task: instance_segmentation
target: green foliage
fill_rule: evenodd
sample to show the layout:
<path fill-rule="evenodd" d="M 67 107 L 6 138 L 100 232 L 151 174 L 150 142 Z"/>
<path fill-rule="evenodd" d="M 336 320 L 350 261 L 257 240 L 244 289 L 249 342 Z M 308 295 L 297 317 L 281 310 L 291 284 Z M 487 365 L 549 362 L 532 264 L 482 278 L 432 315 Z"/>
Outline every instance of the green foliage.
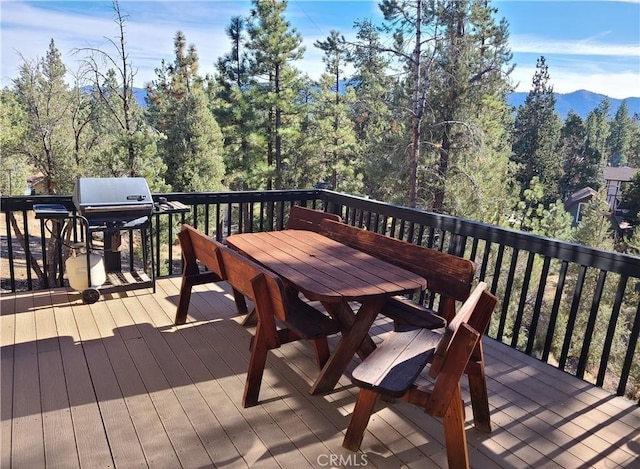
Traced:
<path fill-rule="evenodd" d="M 183 192 L 206 192 L 219 191 L 223 189 L 224 167 L 222 159 L 222 135 L 218 126 L 208 107 L 207 99 L 202 89 L 196 88 L 176 104 L 172 110 L 176 120 L 167 130 L 167 139 L 164 143 L 163 150 L 167 165 L 167 180 L 171 182 L 173 190 Z"/>
<path fill-rule="evenodd" d="M 500 226 L 505 226 L 519 196 L 510 180 L 509 144 L 508 129 L 511 118 L 510 111 L 504 100 L 497 97 L 487 96 L 482 102 L 482 110 L 476 128 L 483 130 L 477 137 L 479 143 L 469 156 L 457 158 L 454 165 L 450 170 L 446 183 L 447 191 L 445 202 L 447 213 Z"/>
<path fill-rule="evenodd" d="M 244 190 L 262 187 L 260 171 L 256 171 L 262 156 L 264 145 L 264 139 L 256 138 L 255 129 L 261 127 L 260 117 L 250 102 L 250 58 L 245 46 L 247 41 L 246 22 L 242 17 L 237 16 L 232 18 L 226 31 L 231 43 L 231 50 L 218 60 L 216 82 L 218 87 L 211 92 L 212 111 L 220 127 L 224 137 L 223 157 L 226 170 L 226 183 L 231 190 Z"/>
<path fill-rule="evenodd" d="M 586 147 L 588 151 L 594 155 L 593 158 L 600 162 L 600 171 L 602 171 L 607 160 L 607 143 L 610 133 L 610 124 L 608 120 L 608 116 L 611 108 L 611 102 L 605 97 L 598 106 L 588 114 L 586 122 Z"/>
<path fill-rule="evenodd" d="M 631 130 L 630 144 L 629 148 L 628 161 L 628 166 L 636 168 L 640 168 L 640 114 L 634 114 L 633 119 L 633 124 Z"/>
<path fill-rule="evenodd" d="M 544 187 L 542 200 L 544 204 L 549 204 L 561 197 L 559 183 L 562 172 L 561 161 L 557 156 L 560 143 L 560 121 L 554 109 L 555 103 L 555 98 L 552 87 L 548 84 L 550 76 L 544 57 L 539 57 L 536 67 L 536 72 L 533 78 L 532 87 L 523 105 L 518 108 L 514 129 L 513 152 L 512 159 L 517 165 L 515 177 L 520 185 L 523 194 L 529 188 L 533 178 L 537 177 Z"/>
<path fill-rule="evenodd" d="M 591 200 L 586 206 L 583 212 L 582 218 L 575 231 L 574 240 L 579 243 L 593 248 L 611 250 L 613 249 L 613 244 L 611 220 L 610 208 L 607 202 L 605 193 L 601 192 L 593 196 Z"/>
<path fill-rule="evenodd" d="M 640 229 L 636 228 L 633 233 L 626 242 L 626 249 L 627 253 L 633 255 L 640 256 Z"/>
<path fill-rule="evenodd" d="M 318 182 L 324 182 L 330 189 L 353 193 L 361 193 L 362 185 L 361 163 L 358 158 L 358 148 L 354 126 L 349 114 L 349 110 L 356 98 L 354 90 L 350 86 L 344 94 L 340 89 L 340 83 L 343 78 L 342 73 L 347 61 L 344 39 L 336 31 L 332 31 L 326 41 L 318 41 L 314 44 L 325 52 L 323 59 L 326 66 L 320 80 L 310 92 L 310 98 L 308 104 L 308 118 L 305 122 L 305 130 L 302 134 L 308 148 L 314 148 L 314 159 L 317 163 L 312 177 Z"/>
<path fill-rule="evenodd" d="M 640 171 L 638 171 L 631 180 L 622 188 L 622 197 L 619 208 L 626 211 L 624 218 L 634 225 L 636 226 L 640 226 Z"/>
<path fill-rule="evenodd" d="M 279 187 L 310 187 L 321 181 L 329 187 L 410 206 L 409 187 L 415 185 L 415 205 L 503 226 L 516 216 L 522 229 L 554 237 L 569 238 L 565 223 L 567 217 L 557 198 L 587 185 L 596 188 L 602 183 L 602 166 L 615 147 L 633 161 L 640 137 L 637 117 L 630 120 L 624 105 L 610 124 L 607 119 L 610 105 L 606 98 L 584 121 L 572 113 L 561 128 L 553 111 L 554 97 L 545 60 L 540 58 L 529 97 L 514 121 L 505 96 L 511 89 L 507 77 L 512 68 L 507 23 L 497 20 L 496 9 L 485 2 L 440 2 L 390 0 L 381 2 L 385 30 L 395 34 L 392 47 L 380 40 L 380 30 L 368 20 L 356 24 L 357 40 L 348 45 L 337 30 L 314 44 L 325 52 L 326 74 L 314 84 L 294 66 L 304 52 L 300 36 L 285 18 L 287 2 L 255 0 L 247 18 L 232 17 L 227 32 L 232 47 L 218 62 L 217 77 L 200 77 L 197 51 L 179 30 L 174 39 L 175 59 L 159 64 L 156 81 L 150 84 L 146 114 L 131 99 L 131 67 L 121 43 L 110 41 L 117 53 L 111 57 L 104 51 L 85 49 L 94 93 L 80 93 L 78 87 L 62 89 L 56 93 L 56 111 L 68 110 L 69 119 L 54 115 L 48 122 L 60 125 L 54 147 L 61 157 L 56 184 L 69 187 L 76 175 L 109 176 L 143 174 L 154 187 L 165 188 L 164 175 L 176 190 L 219 190 L 224 184 L 233 189 L 259 189 Z M 21 156 L 39 139 L 26 135 L 29 113 L 11 122 L 12 132 L 3 132 L 3 152 L 22 144 Z M 40 72 L 45 79 L 64 69 L 55 50 L 49 53 L 50 71 Z M 124 18 L 116 1 L 113 7 L 123 40 Z M 392 61 L 402 64 L 402 74 L 390 75 Z M 20 96 L 20 112 L 28 110 L 27 93 Z M 106 59 L 114 68 L 100 70 L 98 58 Z M 344 75 L 347 60 L 353 65 L 353 76 Z M 18 162 L 5 159 L 2 166 L 18 168 Z M 338 92 L 340 83 L 349 82 L 348 92 Z M 520 184 L 512 184 L 514 173 Z"/>
<path fill-rule="evenodd" d="M 608 163 L 614 166 L 627 166 L 631 146 L 633 133 L 633 122 L 629 114 L 626 100 L 623 100 L 616 113 L 610 127 L 611 132 L 607 140 L 607 147 L 609 151 L 608 156 Z"/>
<path fill-rule="evenodd" d="M 570 240 L 572 235 L 571 227 L 572 219 L 571 215 L 564 209 L 564 205 L 559 199 L 547 206 L 543 203 L 545 195 L 544 186 L 537 176 L 532 179 L 528 189 L 525 190 L 522 199 L 518 204 L 515 219 L 519 221 L 519 229 L 539 235 L 559 239 Z"/>
<path fill-rule="evenodd" d="M 26 115 L 20 106 L 15 93 L 8 89 L 2 89 L 0 93 L 0 152 L 2 156 L 0 160 L 0 194 L 7 195 L 23 195 L 25 190 L 28 171 L 28 163 L 26 157 L 20 153 L 20 147 L 27 129 L 26 124 Z"/>
<path fill-rule="evenodd" d="M 165 178 L 174 191 L 194 192 L 218 191 L 223 189 L 224 170 L 223 157 L 223 140 L 221 131 L 210 108 L 210 99 L 205 88 L 206 82 L 198 74 L 198 58 L 195 46 L 187 46 L 186 38 L 180 30 L 175 37 L 175 61 L 171 64 L 163 63 L 161 68 L 156 70 L 158 79 L 148 86 L 148 115 L 155 128 L 162 132 L 165 138 L 160 144 L 159 152 L 166 167 Z"/>
<path fill-rule="evenodd" d="M 19 142 L 15 142 L 15 152 L 25 156 L 29 164 L 44 175 L 47 193 L 70 193 L 75 182 L 74 177 L 78 172 L 73 157 L 74 140 L 71 126 L 72 114 L 70 91 L 64 80 L 66 68 L 52 39 L 45 58 L 30 62 L 25 61 L 20 68 L 19 76 L 13 81 L 17 100 L 24 114 L 26 128 Z"/>
<path fill-rule="evenodd" d="M 565 198 L 580 189 L 588 187 L 598 191 L 604 184 L 601 153 L 588 145 L 587 134 L 587 129 L 580 116 L 570 111 L 561 131 L 562 147 L 562 164 L 563 174 L 560 185 L 561 192 Z"/>
<path fill-rule="evenodd" d="M 391 100 L 394 87 L 394 80 L 385 73 L 390 60 L 380 51 L 383 47 L 379 32 L 370 21 L 356 22 L 357 34 L 357 43 L 348 52 L 350 61 L 354 67 L 354 73 L 350 83 L 357 99 L 349 106 L 349 112 L 356 136 L 363 175 L 363 192 L 377 199 L 398 202 L 403 198 L 406 190 L 403 186 L 404 177 L 399 176 L 405 171 L 406 155 L 398 148 L 404 138 L 404 124 L 394 118 Z M 395 194 L 402 194 L 401 199 Z"/>
<path fill-rule="evenodd" d="M 302 36 L 286 20 L 284 15 L 287 5 L 287 1 L 253 0 L 253 6 L 247 29 L 249 39 L 247 46 L 251 59 L 252 91 L 247 94 L 250 105 L 263 114 L 262 127 L 254 130 L 262 134 L 266 145 L 266 160 L 268 168 L 266 188 L 283 189 L 285 157 L 285 148 L 293 146 L 295 140 L 297 117 L 300 111 L 296 98 L 299 94 L 302 86 L 298 71 L 291 63 L 303 57 Z"/>

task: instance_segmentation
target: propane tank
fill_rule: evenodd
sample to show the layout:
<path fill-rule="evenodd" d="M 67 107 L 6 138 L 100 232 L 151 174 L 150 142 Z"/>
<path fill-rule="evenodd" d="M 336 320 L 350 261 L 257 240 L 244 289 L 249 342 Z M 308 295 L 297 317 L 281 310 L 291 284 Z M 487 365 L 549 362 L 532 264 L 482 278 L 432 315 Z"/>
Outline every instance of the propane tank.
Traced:
<path fill-rule="evenodd" d="M 65 266 L 70 286 L 77 291 L 82 291 L 88 288 L 87 259 L 87 255 L 89 256 L 90 273 L 91 281 L 91 287 L 97 288 L 106 282 L 106 273 L 103 261 L 102 256 L 96 253 L 91 253 L 87 254 L 86 249 L 84 243 L 77 243 L 72 246 L 72 255 L 65 261 Z"/>

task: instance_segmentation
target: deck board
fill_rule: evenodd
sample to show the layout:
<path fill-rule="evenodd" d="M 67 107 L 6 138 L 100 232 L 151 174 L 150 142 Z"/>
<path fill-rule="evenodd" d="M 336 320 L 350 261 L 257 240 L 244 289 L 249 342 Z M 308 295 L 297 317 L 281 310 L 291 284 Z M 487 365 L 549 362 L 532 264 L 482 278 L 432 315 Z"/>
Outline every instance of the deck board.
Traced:
<path fill-rule="evenodd" d="M 2 295 L 0 322 L 1 358 L 1 435 L 0 462 L 3 468 L 38 467 L 151 467 L 155 468 L 326 467 L 331 456 L 345 467 L 447 467 L 441 422 L 403 402 L 378 402 L 358 454 L 340 447 L 358 391 L 345 373 L 334 391 L 320 397 L 308 394 L 318 371 L 312 346 L 304 342 L 289 343 L 269 353 L 258 405 L 245 410 L 241 404 L 252 329 L 243 327 L 226 283 L 195 286 L 187 325 L 172 326 L 181 278 L 158 279 L 156 293 L 146 289 L 105 295 L 94 305 L 83 305 L 79 293 L 66 289 Z M 462 380 L 467 416 L 467 435 L 472 468 L 564 467 L 631 467 L 640 460 L 640 407 L 491 340 L 484 339 L 493 433 L 484 436 L 473 429 L 466 379 Z M 371 330 L 375 342 L 381 342 L 392 325 L 379 317 Z M 347 370 L 357 365 L 356 357 Z"/>
<path fill-rule="evenodd" d="M 13 398 L 14 378 L 13 371 L 14 367 L 15 331 L 15 319 L 16 315 L 14 313 L 15 297 L 13 296 L 2 297 L 2 303 L 0 307 L 0 410 L 1 419 L 0 424 L 0 467 L 11 467 L 11 451 L 3 451 L 4 448 L 12 448 Z"/>

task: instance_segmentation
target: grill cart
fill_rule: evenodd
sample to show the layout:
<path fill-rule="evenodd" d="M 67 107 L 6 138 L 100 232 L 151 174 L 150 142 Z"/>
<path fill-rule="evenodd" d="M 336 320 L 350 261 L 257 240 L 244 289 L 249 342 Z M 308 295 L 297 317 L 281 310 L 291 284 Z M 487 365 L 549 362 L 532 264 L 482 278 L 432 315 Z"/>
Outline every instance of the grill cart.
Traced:
<path fill-rule="evenodd" d="M 72 198 L 76 211 L 75 217 L 62 205 L 35 205 L 36 218 L 44 219 L 53 218 L 66 219 L 68 227 L 73 227 L 79 220 L 85 242 L 72 245 L 72 255 L 65 264 L 69 281 L 71 287 L 82 292 L 82 298 L 85 303 L 95 303 L 102 293 L 109 293 L 151 287 L 155 291 L 153 235 L 152 237 L 152 213 L 185 212 L 190 209 L 182 204 L 175 202 L 154 203 L 145 178 L 133 177 L 131 178 L 79 178 L 76 182 Z M 123 271 L 120 248 L 122 244 L 121 235 L 123 231 L 129 233 L 129 243 L 133 242 L 134 232 L 139 231 L 142 243 L 142 269 L 135 268 L 132 248 L 130 252 L 128 270 Z M 93 236 L 96 232 L 102 234 L 104 256 L 100 255 L 94 245 Z M 63 242 L 60 236 L 58 242 Z"/>

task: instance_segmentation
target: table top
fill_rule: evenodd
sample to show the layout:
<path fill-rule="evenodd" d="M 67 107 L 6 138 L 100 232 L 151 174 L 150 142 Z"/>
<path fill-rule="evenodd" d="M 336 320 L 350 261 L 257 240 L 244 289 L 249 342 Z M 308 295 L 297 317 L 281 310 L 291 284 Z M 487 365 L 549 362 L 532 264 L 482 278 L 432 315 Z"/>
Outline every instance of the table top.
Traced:
<path fill-rule="evenodd" d="M 424 290 L 426 286 L 426 280 L 418 275 L 311 231 L 295 230 L 282 230 L 282 231 L 247 233 L 232 235 L 226 241 L 228 245 L 272 271 L 276 273 L 311 300 L 330 302 L 359 301 L 379 296 L 387 296 Z"/>

